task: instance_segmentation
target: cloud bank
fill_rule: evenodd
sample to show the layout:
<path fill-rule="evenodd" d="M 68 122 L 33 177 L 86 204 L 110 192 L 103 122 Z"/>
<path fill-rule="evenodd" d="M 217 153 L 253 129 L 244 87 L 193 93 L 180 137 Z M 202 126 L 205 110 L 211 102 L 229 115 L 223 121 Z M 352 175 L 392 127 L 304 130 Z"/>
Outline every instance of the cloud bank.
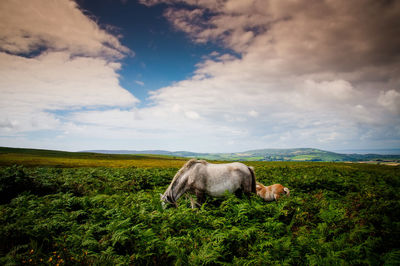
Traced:
<path fill-rule="evenodd" d="M 327 149 L 400 147 L 400 20 L 400 3 L 396 1 L 241 1 L 237 0 L 217 1 L 185 1 L 159 0 L 140 1 L 150 7 L 161 3 L 166 4 L 164 15 L 175 30 L 185 32 L 191 41 L 200 44 L 214 42 L 225 48 L 227 52 L 222 54 L 215 52 L 205 56 L 191 77 L 151 92 L 149 96 L 150 105 L 142 108 L 135 107 L 138 99 L 118 84 L 119 59 L 134 53 L 122 44 L 119 38 L 101 28 L 72 1 L 30 1 L 2 1 L 0 5 L 0 73 L 1 105 L 0 128 L 2 145 L 10 144 L 74 150 L 105 148 L 114 149 L 160 149 L 220 152 L 272 147 L 315 147 Z M 54 131 L 57 137 L 43 144 L 43 139 L 31 137 L 34 131 Z"/>
<path fill-rule="evenodd" d="M 63 130 L 64 125 L 62 116 L 55 114 L 58 111 L 109 106 L 131 106 L 139 100 L 119 85 L 119 76 L 117 72 L 121 66 L 116 60 L 133 53 L 119 42 L 118 38 L 102 29 L 91 19 L 83 14 L 74 1 L 47 1 L 35 0 L 33 1 L 0 1 L 0 88 L 1 92 L 0 107 L 0 133 L 4 136 L 17 136 L 29 132 L 43 130 Z M 2 144 L 7 145 L 7 138 Z"/>
<path fill-rule="evenodd" d="M 169 4 L 164 15 L 177 30 L 185 32 L 196 43 L 217 42 L 233 51 L 236 56 L 225 54 L 212 56 L 200 64 L 192 78 L 159 90 L 151 98 L 161 106 L 173 106 L 177 104 L 183 109 L 195 110 L 200 116 L 232 128 L 241 128 L 242 136 L 227 136 L 236 143 L 250 139 L 258 139 L 252 144 L 258 147 L 271 147 L 314 146 L 332 149 L 347 146 L 360 147 L 399 146 L 400 122 L 399 118 L 400 62 L 400 3 L 396 1 L 204 1 L 142 1 L 150 6 L 160 3 Z"/>

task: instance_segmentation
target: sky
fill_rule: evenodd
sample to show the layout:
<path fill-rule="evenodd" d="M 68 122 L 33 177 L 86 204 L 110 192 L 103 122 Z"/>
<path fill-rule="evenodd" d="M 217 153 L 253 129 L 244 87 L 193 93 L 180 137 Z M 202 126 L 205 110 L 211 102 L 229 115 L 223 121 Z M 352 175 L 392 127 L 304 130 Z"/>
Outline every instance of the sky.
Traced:
<path fill-rule="evenodd" d="M 138 0 L 1 0 L 0 5 L 0 146 L 52 149 L 74 151 L 99 149 L 126 150 L 160 149 L 173 151 L 184 150 L 198 152 L 237 152 L 255 149 L 312 147 L 326 150 L 377 149 L 400 149 L 400 19 L 400 0 L 300 0 L 286 1 L 264 0 Z"/>

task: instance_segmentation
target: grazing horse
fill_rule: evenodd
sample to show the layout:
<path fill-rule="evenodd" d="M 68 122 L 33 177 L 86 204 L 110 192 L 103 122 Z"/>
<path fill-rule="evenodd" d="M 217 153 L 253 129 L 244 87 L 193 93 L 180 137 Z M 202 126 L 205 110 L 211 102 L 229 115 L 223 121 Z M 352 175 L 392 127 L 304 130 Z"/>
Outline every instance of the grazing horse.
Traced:
<path fill-rule="evenodd" d="M 163 207 L 168 203 L 176 206 L 176 202 L 186 191 L 196 195 L 198 201 L 194 202 L 191 198 L 192 208 L 201 206 L 205 198 L 205 194 L 215 197 L 221 197 L 227 190 L 231 193 L 241 190 L 247 194 L 256 193 L 256 185 L 254 169 L 239 162 L 223 164 L 212 164 L 202 160 L 191 159 L 177 172 L 164 194 L 160 194 Z"/>
<path fill-rule="evenodd" d="M 280 195 L 285 194 L 289 197 L 290 191 L 287 187 L 285 187 L 280 184 L 276 184 L 269 186 L 265 186 L 257 181 L 256 189 L 257 191 L 257 195 L 258 195 L 266 201 L 272 201 L 277 200 L 282 196 Z"/>

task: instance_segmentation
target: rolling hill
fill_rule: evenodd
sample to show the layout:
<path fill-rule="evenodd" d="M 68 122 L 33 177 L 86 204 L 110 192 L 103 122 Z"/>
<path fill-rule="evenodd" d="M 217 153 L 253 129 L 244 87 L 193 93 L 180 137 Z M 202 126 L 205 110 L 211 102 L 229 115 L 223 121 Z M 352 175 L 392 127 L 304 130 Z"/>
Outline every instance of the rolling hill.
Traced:
<path fill-rule="evenodd" d="M 46 157 L 58 158 L 81 159 L 112 160 L 134 160 L 151 157 L 154 159 L 159 158 L 181 159 L 186 158 L 194 158 L 210 160 L 231 161 L 308 161 L 331 162 L 380 162 L 393 162 L 400 163 L 400 155 L 361 154 L 343 154 L 311 148 L 279 149 L 261 149 L 232 153 L 200 153 L 185 151 L 174 151 L 174 152 L 162 150 L 92 150 L 77 152 L 70 152 L 51 150 L 34 149 L 16 148 L 0 147 L 0 158 L 13 156 L 17 159 L 23 156 Z"/>
<path fill-rule="evenodd" d="M 260 149 L 241 152 L 229 153 L 198 153 L 186 151 L 176 151 L 174 152 L 162 150 L 97 150 L 83 151 L 85 152 L 109 154 L 153 154 L 173 156 L 179 157 L 198 158 L 210 160 L 225 160 L 230 161 L 234 160 L 239 161 L 318 161 L 333 162 L 356 161 L 396 161 L 400 160 L 400 155 L 362 154 L 346 154 L 338 153 L 312 148 L 296 148 L 292 149 Z"/>

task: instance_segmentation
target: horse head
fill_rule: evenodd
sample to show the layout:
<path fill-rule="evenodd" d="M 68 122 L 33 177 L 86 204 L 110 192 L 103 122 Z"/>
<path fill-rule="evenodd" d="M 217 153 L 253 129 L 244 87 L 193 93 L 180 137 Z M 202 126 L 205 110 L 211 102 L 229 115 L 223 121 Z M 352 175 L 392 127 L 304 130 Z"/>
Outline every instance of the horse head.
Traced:
<path fill-rule="evenodd" d="M 175 201 L 173 200 L 171 196 L 167 195 L 167 193 L 164 194 L 164 195 L 160 193 L 160 198 L 161 204 L 163 209 L 165 209 L 169 206 L 172 206 L 177 207 L 177 205 Z"/>
<path fill-rule="evenodd" d="M 189 171 L 191 167 L 197 163 L 199 161 L 195 159 L 191 159 L 177 172 L 172 181 L 167 189 L 164 194 L 160 194 L 160 197 L 161 203 L 164 209 L 168 206 L 173 206 L 177 207 L 177 203 L 176 202 L 179 198 L 186 190 L 184 185 L 186 180 L 183 176 Z"/>

